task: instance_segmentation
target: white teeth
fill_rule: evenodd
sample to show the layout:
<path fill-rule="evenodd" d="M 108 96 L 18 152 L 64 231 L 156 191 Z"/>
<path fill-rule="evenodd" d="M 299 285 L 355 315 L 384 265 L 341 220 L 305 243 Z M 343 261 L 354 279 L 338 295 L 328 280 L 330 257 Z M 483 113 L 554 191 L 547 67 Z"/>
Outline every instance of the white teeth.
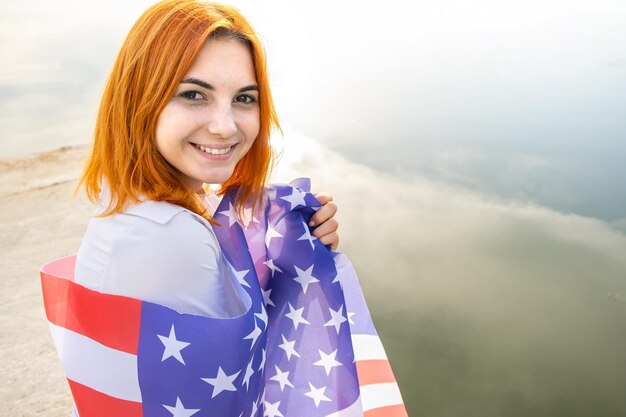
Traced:
<path fill-rule="evenodd" d="M 206 153 L 214 155 L 224 155 L 228 153 L 232 148 L 232 146 L 227 148 L 222 148 L 218 149 L 205 147 L 201 145 L 195 145 L 196 147 Z"/>

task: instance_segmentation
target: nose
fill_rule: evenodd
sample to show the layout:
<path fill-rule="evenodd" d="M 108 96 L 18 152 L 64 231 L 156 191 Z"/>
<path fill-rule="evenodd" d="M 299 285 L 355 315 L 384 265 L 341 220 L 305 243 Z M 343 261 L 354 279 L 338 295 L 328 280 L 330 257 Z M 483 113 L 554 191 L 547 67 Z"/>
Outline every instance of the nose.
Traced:
<path fill-rule="evenodd" d="M 234 115 L 231 106 L 220 105 L 215 107 L 210 113 L 208 122 L 207 123 L 207 129 L 211 135 L 223 138 L 230 138 L 237 132 L 237 128 Z"/>

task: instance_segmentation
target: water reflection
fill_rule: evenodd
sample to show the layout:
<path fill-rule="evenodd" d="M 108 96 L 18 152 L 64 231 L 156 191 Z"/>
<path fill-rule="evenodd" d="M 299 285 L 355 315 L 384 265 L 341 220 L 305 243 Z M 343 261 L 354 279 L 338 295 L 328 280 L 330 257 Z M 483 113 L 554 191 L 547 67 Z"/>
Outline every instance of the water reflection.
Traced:
<path fill-rule="evenodd" d="M 351 257 L 359 274 L 378 328 L 383 336 L 412 415 L 445 416 L 621 416 L 626 412 L 623 390 L 626 383 L 626 237 L 600 221 L 556 212 L 539 206 L 514 204 L 425 179 L 404 180 L 349 163 L 296 135 L 286 135 L 287 149 L 279 177 L 286 179 L 298 174 L 312 175 L 316 187 L 333 190 L 341 208 L 345 252 Z M 289 146 L 301 146 L 305 153 L 290 158 Z"/>

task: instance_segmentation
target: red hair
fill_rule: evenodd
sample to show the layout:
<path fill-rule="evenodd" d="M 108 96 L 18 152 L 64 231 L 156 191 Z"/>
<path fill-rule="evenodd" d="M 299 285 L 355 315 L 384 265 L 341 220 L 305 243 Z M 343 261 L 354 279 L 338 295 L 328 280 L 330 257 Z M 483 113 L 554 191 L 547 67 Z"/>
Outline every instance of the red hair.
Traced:
<path fill-rule="evenodd" d="M 83 185 L 90 200 L 95 202 L 99 198 L 104 180 L 110 190 L 110 202 L 102 216 L 123 212 L 129 204 L 138 202 L 142 198 L 169 202 L 186 208 L 214 222 L 211 216 L 200 202 L 196 193 L 185 184 L 179 171 L 170 165 L 156 149 L 155 130 L 157 118 L 171 97 L 175 89 L 191 66 L 204 43 L 211 37 L 233 37 L 247 45 L 252 55 L 259 90 L 260 128 L 252 147 L 236 166 L 232 176 L 222 186 L 220 194 L 238 188 L 236 201 L 240 211 L 244 203 L 250 202 L 256 207 L 260 206 L 264 186 L 272 161 L 272 154 L 269 140 L 272 129 L 280 129 L 272 100 L 266 68 L 266 57 L 260 41 L 250 25 L 237 10 L 229 6 L 192 0 L 164 0 L 149 8 L 133 26 L 121 48 L 105 88 L 96 122 L 93 147 L 79 185 Z"/>

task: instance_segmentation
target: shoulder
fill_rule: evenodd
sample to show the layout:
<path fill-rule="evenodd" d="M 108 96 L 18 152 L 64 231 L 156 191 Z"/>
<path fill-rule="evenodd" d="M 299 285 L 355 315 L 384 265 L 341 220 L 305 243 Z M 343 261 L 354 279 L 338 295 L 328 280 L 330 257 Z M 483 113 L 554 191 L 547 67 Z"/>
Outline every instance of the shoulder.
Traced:
<path fill-rule="evenodd" d="M 134 251 L 141 251 L 145 249 L 152 249 L 156 246 L 170 247 L 180 245 L 188 247 L 197 244 L 199 240 L 205 242 L 217 242 L 211 225 L 207 220 L 183 207 L 161 201 L 146 200 L 130 206 L 124 212 L 102 217 L 94 217 L 89 224 L 85 239 L 107 242 L 111 249 L 119 249 L 125 249 L 126 244 L 132 246 Z M 98 208 L 104 210 L 103 205 Z M 140 243 L 148 246 L 143 247 Z"/>
<path fill-rule="evenodd" d="M 76 274 L 101 282 L 106 275 L 122 272 L 130 268 L 150 266 L 150 269 L 187 269 L 192 265 L 202 264 L 211 259 L 217 259 L 220 251 L 218 242 L 211 226 L 205 219 L 181 207 L 166 202 L 146 201 L 128 208 L 125 212 L 103 217 L 93 217 L 89 224 L 78 252 Z"/>
<path fill-rule="evenodd" d="M 192 217 L 197 218 L 202 223 L 208 224 L 204 218 L 180 206 L 162 201 L 146 200 L 132 205 L 125 209 L 120 215 L 127 216 L 131 216 L 148 220 L 154 223 L 161 224 L 163 225 L 169 223 L 173 218 L 182 213 L 185 213 Z"/>
<path fill-rule="evenodd" d="M 118 242 L 119 249 L 123 251 L 125 246 L 124 242 L 129 243 L 135 253 L 147 251 L 152 255 L 160 248 L 168 252 L 170 260 L 178 254 L 184 255 L 188 258 L 194 254 L 202 255 L 207 248 L 217 249 L 217 241 L 211 225 L 202 217 L 182 207 L 165 202 L 151 201 L 146 201 L 131 207 L 124 212 L 129 221 L 129 227 L 126 234 Z"/>
<path fill-rule="evenodd" d="M 221 258 L 219 245 L 210 224 L 201 217 L 183 208 L 160 202 L 144 202 L 120 214 L 92 219 L 77 258 L 76 271 L 77 282 L 90 288 L 106 293 L 122 295 L 162 304 L 181 312 L 212 315 L 224 315 L 220 298 L 221 290 L 220 276 Z"/>

